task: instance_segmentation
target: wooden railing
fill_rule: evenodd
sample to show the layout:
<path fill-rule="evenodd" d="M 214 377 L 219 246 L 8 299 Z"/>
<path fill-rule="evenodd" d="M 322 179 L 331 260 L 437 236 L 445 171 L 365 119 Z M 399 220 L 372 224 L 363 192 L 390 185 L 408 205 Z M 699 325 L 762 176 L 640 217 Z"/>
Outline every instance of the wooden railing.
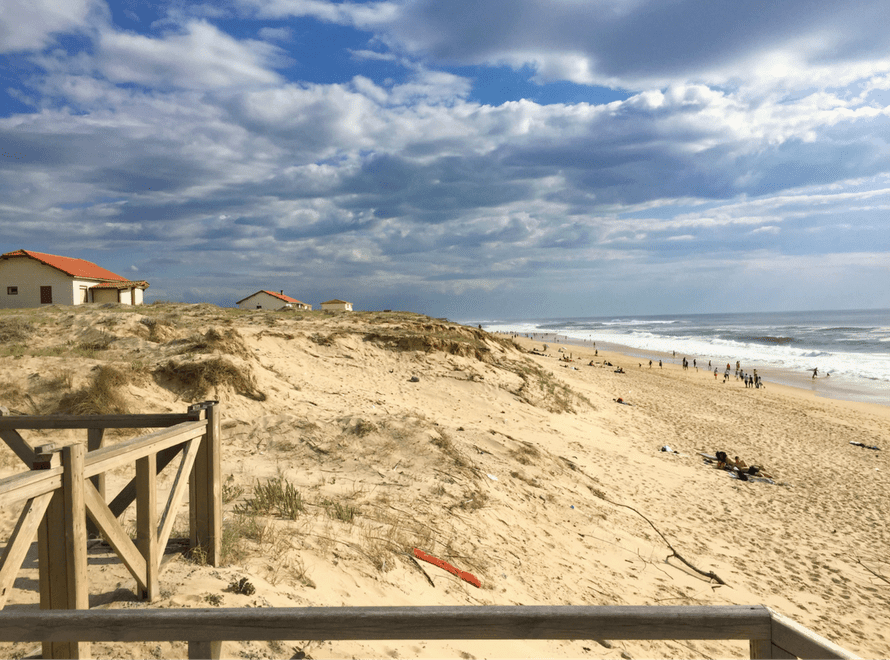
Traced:
<path fill-rule="evenodd" d="M 749 640 L 750 658 L 858 658 L 850 653 L 763 606 L 521 606 L 487 607 L 340 607 L 52 611 L 20 611 L 0 613 L 0 641 L 76 640 L 86 642 L 188 641 L 188 658 L 221 658 L 223 641 L 272 640 L 456 640 L 460 639 L 511 640 Z"/>
<path fill-rule="evenodd" d="M 191 547 L 201 547 L 211 565 L 219 565 L 221 548 L 220 415 L 216 401 L 192 405 L 185 414 L 65 416 L 10 416 L 0 407 L 0 437 L 31 470 L 0 480 L 0 507 L 26 501 L 0 560 L 0 608 L 6 605 L 17 574 L 36 533 L 38 540 L 38 560 L 41 610 L 88 610 L 87 552 L 88 524 L 107 541 L 133 576 L 141 596 L 150 601 L 158 594 L 163 552 L 172 531 L 177 510 L 189 491 Z M 52 443 L 32 447 L 18 431 L 38 429 L 87 429 L 87 442 L 58 447 Z M 108 503 L 106 497 L 105 472 L 131 463 L 135 463 L 135 477 Z M 87 646 L 73 639 L 64 643 L 48 641 L 43 644 L 43 657 L 80 657 L 89 653 Z M 177 457 L 181 456 L 162 515 L 158 516 L 156 476 Z M 166 428 L 110 446 L 103 446 L 106 428 Z M 135 544 L 117 518 L 136 500 L 136 539 Z"/>

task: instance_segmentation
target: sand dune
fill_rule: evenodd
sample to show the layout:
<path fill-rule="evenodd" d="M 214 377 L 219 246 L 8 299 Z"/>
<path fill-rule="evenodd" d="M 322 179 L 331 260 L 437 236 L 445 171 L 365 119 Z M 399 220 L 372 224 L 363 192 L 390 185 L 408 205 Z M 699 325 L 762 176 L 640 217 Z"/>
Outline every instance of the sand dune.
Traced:
<path fill-rule="evenodd" d="M 890 408 L 822 399 L 788 388 L 745 389 L 739 380 L 723 384 L 704 370 L 638 367 L 638 359 L 571 346 L 549 358 L 526 352 L 534 345 L 411 314 L 248 313 L 202 305 L 153 305 L 142 308 L 51 308 L 29 313 L 0 312 L 0 402 L 19 414 L 49 413 L 79 402 L 104 365 L 124 374 L 116 390 L 130 412 L 183 411 L 190 401 L 218 396 L 223 407 L 224 453 L 228 566 L 213 569 L 174 553 L 161 577 L 162 597 L 150 607 L 357 605 L 596 604 L 766 604 L 865 658 L 890 656 L 890 585 L 865 569 L 890 577 L 890 538 L 886 526 Z M 742 642 L 589 642 L 522 642 L 226 643 L 225 655 L 248 657 L 518 657 L 748 657 Z M 133 596 L 134 582 L 104 545 L 90 549 L 92 607 L 148 607 Z M 249 515 L 254 486 L 272 479 L 298 489 L 304 509 L 292 520 L 274 509 L 263 515 Z M 706 463 L 697 453 L 719 450 L 766 468 L 777 483 L 740 481 Z M 91 645 L 98 657 L 182 657 L 185 644 Z M 34 557 L 26 561 L 8 607 L 33 607 L 38 600 Z M 479 577 L 481 589 L 408 555 L 415 546 Z M 722 586 L 678 562 L 647 518 L 691 564 L 726 581 Z M 243 576 L 256 587 L 250 595 L 225 590 Z M 3 475 L 20 471 L 10 451 L 2 450 Z M 31 653 L 35 644 L 0 647 L 7 657 Z M 109 478 L 109 490 L 129 477 L 123 470 Z M 3 529 L 10 530 L 15 511 L 2 510 Z M 624 368 L 623 375 L 601 364 L 605 359 Z M 72 432 L 61 438 L 67 442 L 83 440 Z M 884 447 L 874 452 L 849 442 Z M 177 529 L 188 528 L 184 508 Z M 556 359 L 571 352 L 572 363 Z"/>

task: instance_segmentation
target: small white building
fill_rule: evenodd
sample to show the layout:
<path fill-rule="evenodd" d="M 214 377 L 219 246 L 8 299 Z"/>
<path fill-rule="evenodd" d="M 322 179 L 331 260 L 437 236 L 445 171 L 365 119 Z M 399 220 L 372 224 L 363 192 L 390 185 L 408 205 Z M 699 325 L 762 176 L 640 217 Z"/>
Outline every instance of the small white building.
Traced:
<path fill-rule="evenodd" d="M 236 303 L 239 308 L 253 310 L 257 309 L 276 310 L 284 308 L 290 308 L 302 310 L 311 310 L 311 306 L 284 294 L 283 291 L 276 293 L 266 290 L 261 290 L 241 300 Z"/>
<path fill-rule="evenodd" d="M 353 311 L 352 303 L 338 299 L 335 299 L 320 303 L 323 311 L 327 310 L 336 311 Z"/>
<path fill-rule="evenodd" d="M 0 255 L 0 308 L 29 308 L 52 304 L 71 305 L 112 302 L 134 305 L 143 304 L 144 292 L 150 285 L 145 281 L 131 281 L 93 263 L 82 259 L 47 254 L 22 249 Z"/>

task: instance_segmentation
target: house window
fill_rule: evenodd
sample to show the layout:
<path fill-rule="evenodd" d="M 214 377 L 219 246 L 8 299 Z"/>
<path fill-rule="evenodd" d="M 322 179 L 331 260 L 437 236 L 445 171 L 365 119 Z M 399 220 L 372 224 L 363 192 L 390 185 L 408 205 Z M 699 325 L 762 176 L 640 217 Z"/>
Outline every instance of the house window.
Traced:
<path fill-rule="evenodd" d="M 52 286 L 40 286 L 40 304 L 52 304 Z"/>
<path fill-rule="evenodd" d="M 7 295 L 18 295 L 18 287 L 16 286 L 8 286 L 7 289 Z"/>

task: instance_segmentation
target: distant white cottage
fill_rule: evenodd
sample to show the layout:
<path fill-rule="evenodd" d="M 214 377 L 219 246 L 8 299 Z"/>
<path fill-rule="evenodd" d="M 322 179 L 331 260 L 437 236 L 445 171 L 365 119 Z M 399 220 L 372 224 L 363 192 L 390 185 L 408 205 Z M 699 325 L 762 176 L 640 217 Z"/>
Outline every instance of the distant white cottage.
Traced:
<path fill-rule="evenodd" d="M 338 299 L 334 299 L 321 303 L 321 310 L 344 311 L 353 311 L 352 303 Z"/>
<path fill-rule="evenodd" d="M 23 249 L 0 255 L 0 308 L 29 308 L 52 304 L 73 305 L 110 302 L 134 305 L 143 304 L 144 292 L 150 285 L 145 281 L 131 281 L 93 263 L 82 259 L 46 254 Z"/>
<path fill-rule="evenodd" d="M 237 306 L 242 309 L 257 309 L 276 310 L 284 308 L 290 308 L 302 310 L 311 310 L 311 305 L 306 304 L 298 300 L 283 294 L 283 291 L 276 293 L 266 290 L 261 290 L 237 302 Z"/>

